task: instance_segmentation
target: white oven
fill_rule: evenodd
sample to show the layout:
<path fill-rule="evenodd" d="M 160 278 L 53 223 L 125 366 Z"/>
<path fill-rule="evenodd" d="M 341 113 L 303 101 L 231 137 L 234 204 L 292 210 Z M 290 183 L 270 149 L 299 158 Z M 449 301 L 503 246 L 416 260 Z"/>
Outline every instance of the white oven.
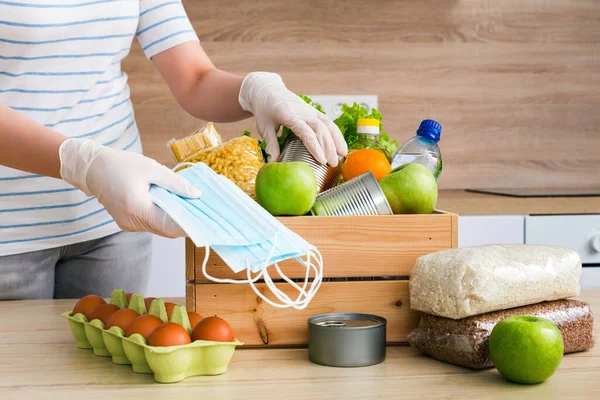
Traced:
<path fill-rule="evenodd" d="M 553 245 L 570 248 L 580 253 L 584 266 L 581 283 L 583 288 L 600 288 L 600 215 L 564 215 L 542 216 L 525 216 L 525 243 L 532 244 L 542 244 Z"/>
<path fill-rule="evenodd" d="M 528 215 L 460 216 L 459 227 L 459 247 L 489 244 L 521 243 L 551 245 L 570 248 L 578 252 L 582 256 L 583 270 L 581 284 L 583 289 L 600 289 L 600 215 L 595 214 L 591 215 Z"/>

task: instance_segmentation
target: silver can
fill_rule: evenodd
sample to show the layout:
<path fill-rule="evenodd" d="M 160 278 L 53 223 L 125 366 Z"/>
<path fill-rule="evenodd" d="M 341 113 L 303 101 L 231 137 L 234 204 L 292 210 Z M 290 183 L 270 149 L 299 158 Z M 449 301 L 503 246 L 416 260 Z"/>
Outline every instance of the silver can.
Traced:
<path fill-rule="evenodd" d="M 327 190 L 334 186 L 341 173 L 342 163 L 341 157 L 337 167 L 332 167 L 325 165 L 319 163 L 306 148 L 300 139 L 294 135 L 289 138 L 286 143 L 279 158 L 278 162 L 304 162 L 308 164 L 314 172 L 318 185 L 318 191 L 322 192 Z"/>
<path fill-rule="evenodd" d="M 312 215 L 323 216 L 375 215 L 392 215 L 393 212 L 380 186 L 372 173 L 368 172 L 342 184 L 319 194 L 311 211 Z"/>
<path fill-rule="evenodd" d="M 309 342 L 308 348 L 310 361 L 317 364 L 336 367 L 363 367 L 378 364 L 384 361 L 386 356 L 386 328 L 387 322 L 385 318 L 373 315 L 354 313 L 336 313 L 315 316 L 308 319 Z"/>

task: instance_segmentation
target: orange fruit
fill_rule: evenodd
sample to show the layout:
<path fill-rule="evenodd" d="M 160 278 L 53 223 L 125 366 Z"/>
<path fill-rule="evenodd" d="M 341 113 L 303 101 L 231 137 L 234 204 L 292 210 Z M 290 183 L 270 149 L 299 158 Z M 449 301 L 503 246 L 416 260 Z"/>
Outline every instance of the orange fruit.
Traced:
<path fill-rule="evenodd" d="M 354 151 L 347 157 L 342 170 L 342 174 L 345 182 L 369 171 L 373 174 L 378 181 L 391 172 L 391 166 L 385 155 L 381 152 L 375 149 L 366 148 Z"/>

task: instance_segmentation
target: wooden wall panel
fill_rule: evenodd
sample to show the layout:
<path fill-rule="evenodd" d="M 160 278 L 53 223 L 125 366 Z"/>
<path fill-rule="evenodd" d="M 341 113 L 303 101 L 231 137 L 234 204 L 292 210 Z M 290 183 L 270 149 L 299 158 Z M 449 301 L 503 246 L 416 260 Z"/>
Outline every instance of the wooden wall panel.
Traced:
<path fill-rule="evenodd" d="M 300 1 L 186 0 L 184 4 L 205 49 L 218 67 L 241 75 L 257 69 L 280 72 L 290 89 L 301 93 L 324 94 L 378 94 L 387 132 L 401 141 L 409 139 L 422 118 L 436 118 L 444 127 L 441 144 L 444 160 L 444 169 L 440 188 L 571 187 L 600 186 L 600 176 L 597 165 L 600 154 L 600 3 L 594 0 L 506 1 L 339 0 Z M 194 130 L 200 123 L 179 109 L 165 85 L 136 45 L 124 65 L 130 79 L 137 118 L 146 153 L 164 163 L 172 164 L 164 142 L 171 138 L 182 136 Z M 253 121 L 218 125 L 226 137 L 236 136 L 246 129 L 253 129 Z"/>

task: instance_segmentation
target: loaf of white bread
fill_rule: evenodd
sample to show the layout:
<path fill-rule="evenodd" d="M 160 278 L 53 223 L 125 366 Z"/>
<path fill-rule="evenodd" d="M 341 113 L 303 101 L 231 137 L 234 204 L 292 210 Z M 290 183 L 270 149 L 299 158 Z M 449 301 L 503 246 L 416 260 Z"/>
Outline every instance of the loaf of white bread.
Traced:
<path fill-rule="evenodd" d="M 419 258 L 410 275 L 410 305 L 412 309 L 442 317 L 457 319 L 505 309 L 578 296 L 580 291 L 581 259 L 577 252 L 563 248 L 539 245 L 488 245 L 439 251 Z"/>

